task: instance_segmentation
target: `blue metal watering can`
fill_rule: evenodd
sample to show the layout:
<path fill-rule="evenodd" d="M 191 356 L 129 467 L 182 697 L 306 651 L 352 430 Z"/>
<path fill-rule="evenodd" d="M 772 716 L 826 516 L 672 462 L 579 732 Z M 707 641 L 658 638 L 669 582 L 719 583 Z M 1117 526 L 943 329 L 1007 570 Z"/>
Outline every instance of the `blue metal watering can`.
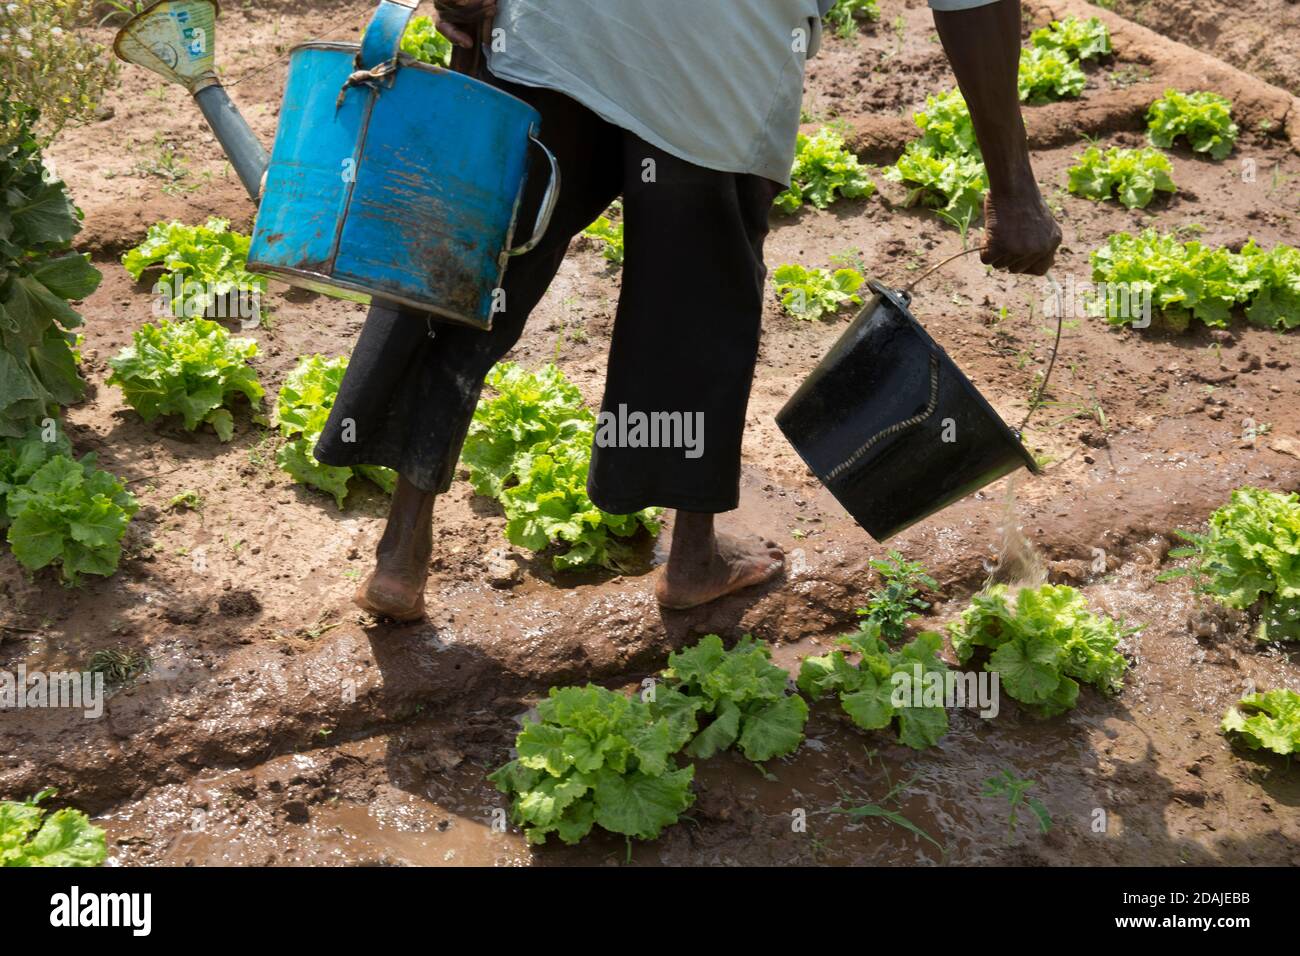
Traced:
<path fill-rule="evenodd" d="M 291 50 L 288 80 L 273 151 L 268 157 L 228 97 L 212 68 L 213 24 L 219 9 L 215 0 L 157 0 L 121 28 L 114 47 L 120 58 L 145 66 L 190 89 L 250 195 L 260 203 L 247 268 L 293 285 L 356 301 L 381 300 L 413 307 L 453 321 L 488 330 L 508 259 L 533 249 L 545 233 L 558 195 L 560 172 L 555 158 L 538 138 L 540 114 L 525 102 L 474 79 L 400 54 L 400 40 L 419 0 L 381 0 L 360 43 L 309 42 Z M 530 144 L 536 144 L 550 164 L 550 179 L 528 242 L 512 247 L 516 217 L 527 177 Z"/>

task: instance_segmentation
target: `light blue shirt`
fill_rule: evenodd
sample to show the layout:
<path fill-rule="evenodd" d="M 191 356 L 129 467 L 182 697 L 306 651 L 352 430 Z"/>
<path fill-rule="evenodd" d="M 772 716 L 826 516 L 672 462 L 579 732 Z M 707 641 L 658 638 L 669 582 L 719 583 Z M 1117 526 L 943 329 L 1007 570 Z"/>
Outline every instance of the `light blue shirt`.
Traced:
<path fill-rule="evenodd" d="M 821 39 L 821 18 L 835 0 L 499 0 L 487 62 L 494 75 L 525 85 L 553 89 L 574 98 L 607 121 L 676 156 L 705 168 L 758 175 L 788 185 L 800 115 L 805 62 L 816 52 Z M 979 6 L 994 0 L 929 0 L 932 7 L 947 10 Z"/>

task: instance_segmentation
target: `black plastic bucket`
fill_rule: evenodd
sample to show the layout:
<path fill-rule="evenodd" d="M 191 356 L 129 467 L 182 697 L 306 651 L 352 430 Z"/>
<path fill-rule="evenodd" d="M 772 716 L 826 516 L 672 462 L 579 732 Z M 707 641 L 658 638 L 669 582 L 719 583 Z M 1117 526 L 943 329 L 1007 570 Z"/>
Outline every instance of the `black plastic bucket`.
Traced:
<path fill-rule="evenodd" d="M 909 311 L 910 295 L 871 281 L 874 296 L 777 416 L 778 426 L 811 469 L 855 519 L 874 539 L 883 540 L 1022 466 L 1037 474 L 1038 467 L 1019 439 Z"/>

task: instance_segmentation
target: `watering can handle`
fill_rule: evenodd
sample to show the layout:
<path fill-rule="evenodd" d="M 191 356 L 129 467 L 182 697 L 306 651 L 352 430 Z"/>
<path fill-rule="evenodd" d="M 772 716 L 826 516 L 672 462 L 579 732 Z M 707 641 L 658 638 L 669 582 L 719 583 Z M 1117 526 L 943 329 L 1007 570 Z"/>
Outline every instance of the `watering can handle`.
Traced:
<path fill-rule="evenodd" d="M 522 255 L 534 249 L 544 236 L 549 226 L 558 198 L 561 177 L 558 162 L 554 155 L 536 135 L 530 134 L 529 139 L 543 151 L 549 163 L 550 169 L 550 176 L 530 238 L 526 243 L 508 250 L 506 254 L 512 257 Z"/>
<path fill-rule="evenodd" d="M 398 54 L 403 34 L 418 5 L 419 0 L 381 0 L 365 30 L 357 60 L 358 69 L 373 70 L 382 64 L 393 61 Z"/>

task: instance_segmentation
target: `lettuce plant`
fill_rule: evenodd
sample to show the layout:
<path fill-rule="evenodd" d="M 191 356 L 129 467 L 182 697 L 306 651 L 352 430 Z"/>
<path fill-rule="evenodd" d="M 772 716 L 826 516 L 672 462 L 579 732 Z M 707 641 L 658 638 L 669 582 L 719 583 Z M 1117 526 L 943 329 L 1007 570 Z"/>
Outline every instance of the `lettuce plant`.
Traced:
<path fill-rule="evenodd" d="M 661 705 L 656 694 L 655 712 L 682 715 L 694 732 L 698 718 L 708 718 L 708 723 L 687 743 L 686 754 L 703 760 L 734 745 L 751 761 L 760 762 L 795 752 L 801 742 L 809 708 L 801 697 L 787 693 L 788 673 L 770 662 L 771 652 L 764 643 L 747 634 L 731 651 L 725 650 L 719 636 L 710 634 L 690 648 L 669 655 L 668 668 L 662 673 L 672 688 L 682 693 L 669 695 Z"/>
<path fill-rule="evenodd" d="M 1215 160 L 1223 160 L 1233 149 L 1239 130 L 1231 118 L 1231 102 L 1223 96 L 1207 91 L 1186 93 L 1167 88 L 1163 96 L 1152 103 L 1147 114 L 1149 138 L 1154 145 L 1168 149 L 1179 136 L 1185 138 L 1194 151 L 1207 153 Z"/>
<path fill-rule="evenodd" d="M 1005 585 L 995 585 L 972 598 L 972 603 L 948 629 L 959 661 L 965 664 L 979 646 L 992 650 L 983 670 L 1000 673 L 1000 684 L 1010 696 L 1041 717 L 1053 716 L 1075 707 L 1081 681 L 1093 685 L 1107 695 L 1119 692 L 1129 662 L 1116 650 L 1120 641 L 1138 629 L 1090 611 L 1083 596 L 1071 587 L 1046 584 L 1036 588 L 1022 588 L 1013 598 Z"/>
<path fill-rule="evenodd" d="M 286 442 L 276 453 L 279 467 L 300 483 L 324 491 L 333 496 L 339 508 L 343 507 L 349 491 L 349 481 L 356 475 L 368 479 L 390 495 L 395 490 L 397 477 L 393 470 L 379 466 L 359 465 L 351 467 L 325 465 L 314 458 L 314 450 L 327 421 L 346 369 L 347 359 L 343 357 L 327 359 L 320 355 L 302 356 L 279 390 L 274 420 Z"/>
<path fill-rule="evenodd" d="M 85 813 L 68 807 L 48 814 L 39 804 L 57 792 L 48 788 L 25 802 L 0 801 L 0 867 L 92 867 L 101 865 L 107 857 L 105 832 L 91 823 Z"/>
<path fill-rule="evenodd" d="M 1073 59 L 1081 61 L 1100 58 L 1109 55 L 1112 51 L 1108 29 L 1099 18 L 1093 17 L 1085 19 L 1070 16 L 1058 21 L 1052 20 L 1049 26 L 1034 30 L 1030 37 L 1030 44 L 1034 47 L 1056 50 Z"/>
<path fill-rule="evenodd" d="M 0 144 L 0 437 L 19 437 L 50 415 L 54 408 L 80 400 L 85 390 L 73 353 L 74 330 L 83 320 L 68 302 L 86 298 L 96 289 L 102 276 L 85 256 L 68 251 L 73 238 L 80 229 L 81 213 L 72 202 L 66 186 L 47 171 L 32 126 L 36 119 L 34 111 L 4 103 L 0 94 L 0 126 L 12 119 L 18 130 Z"/>
<path fill-rule="evenodd" d="M 980 216 L 988 184 L 987 174 L 966 104 L 959 91 L 954 89 L 940 94 L 927 96 L 925 109 L 914 114 L 914 121 L 921 132 L 920 137 L 908 143 L 896 163 L 883 171 L 885 178 L 911 187 L 906 205 L 920 204 L 936 209 L 941 216 L 955 223 L 968 225 Z"/>
<path fill-rule="evenodd" d="M 797 682 L 800 690 L 814 699 L 833 693 L 837 694 L 842 708 L 855 725 L 867 730 L 884 729 L 896 724 L 898 742 L 918 750 L 935 745 L 948 729 L 948 717 L 942 701 L 936 704 L 915 703 L 921 690 L 913 684 L 907 696 L 913 702 L 897 706 L 895 674 L 905 675 L 909 682 L 914 682 L 917 674 L 946 674 L 947 666 L 938 656 L 942 643 L 942 635 L 925 631 L 895 652 L 880 638 L 880 623 L 866 618 L 855 633 L 838 638 L 847 651 L 835 650 L 828 655 L 804 658 Z M 859 663 L 855 665 L 848 660 L 846 653 L 859 655 Z"/>
<path fill-rule="evenodd" d="M 1112 287 L 1150 292 L 1152 309 L 1160 313 L 1166 327 L 1185 331 L 1193 318 L 1213 327 L 1227 326 L 1233 309 L 1244 305 L 1247 318 L 1255 324 L 1286 329 L 1300 325 L 1300 250 L 1281 244 L 1265 251 L 1251 239 L 1240 253 L 1148 229 L 1135 236 L 1122 231 L 1109 237 L 1106 244 L 1091 253 L 1093 281 Z M 1133 316 L 1110 301 L 1096 304 L 1094 310 L 1116 325 L 1133 321 Z"/>
<path fill-rule="evenodd" d="M 48 440 L 43 428 L 34 428 L 21 438 L 0 438 L 0 529 L 6 528 L 9 523 L 6 503 L 8 495 L 21 486 L 51 458 L 57 455 L 70 456 L 73 451 L 61 428 Z"/>
<path fill-rule="evenodd" d="M 826 25 L 841 39 L 850 39 L 857 34 L 860 22 L 879 22 L 881 14 L 876 0 L 837 0 L 823 18 Z"/>
<path fill-rule="evenodd" d="M 249 362 L 257 353 L 257 343 L 252 339 L 234 338 L 217 322 L 198 318 L 173 322 L 164 320 L 155 325 L 147 324 L 134 333 L 133 343 L 108 362 L 112 371 L 106 383 L 121 387 L 126 401 L 148 422 L 162 415 L 180 414 L 186 430 L 193 431 L 203 423 L 211 424 L 222 442 L 232 439 L 234 431 L 233 417 L 227 405 L 230 399 L 242 393 L 256 409 L 260 407 L 264 390 Z"/>
<path fill-rule="evenodd" d="M 834 128 L 826 126 L 811 136 L 801 133 L 796 137 L 796 152 L 791 174 L 791 185 L 774 199 L 776 208 L 785 213 L 794 213 L 807 202 L 819 209 L 825 209 L 838 198 L 868 198 L 875 193 L 875 185 L 868 175 L 868 170 L 846 146 L 843 137 Z"/>
<path fill-rule="evenodd" d="M 1240 255 L 1243 261 L 1250 290 L 1249 301 L 1245 311 L 1246 318 L 1253 324 L 1265 327 L 1288 329 L 1300 326 L 1300 248 L 1279 243 L 1266 251 L 1251 238 L 1242 249 Z"/>
<path fill-rule="evenodd" d="M 621 266 L 624 259 L 624 226 L 622 221 L 611 220 L 608 216 L 602 215 L 583 230 L 583 236 L 599 244 L 603 256 L 611 265 Z"/>
<path fill-rule="evenodd" d="M 1104 151 L 1095 146 L 1089 146 L 1081 156 L 1075 157 L 1078 162 L 1068 170 L 1068 188 L 1071 193 L 1085 198 L 1102 201 L 1115 197 L 1128 208 L 1143 208 L 1149 204 L 1157 191 L 1173 194 L 1177 191 L 1172 176 L 1172 167 L 1167 156 L 1157 150 L 1147 147 L 1136 149 L 1112 147 Z"/>
<path fill-rule="evenodd" d="M 178 222 L 157 223 L 150 227 L 143 242 L 123 255 L 122 262 L 129 274 L 138 281 L 145 270 L 157 266 L 162 270 L 160 281 L 168 296 L 168 307 L 174 316 L 191 318 L 208 315 L 229 297 L 247 297 L 257 302 L 266 289 L 267 279 L 247 271 L 246 263 L 251 241 L 250 237 L 230 230 L 228 220 L 212 217 L 202 226 L 187 226 Z"/>
<path fill-rule="evenodd" d="M 695 799 L 689 788 L 695 766 L 678 767 L 672 757 L 689 739 L 692 723 L 676 717 L 658 716 L 647 703 L 588 683 L 585 687 L 551 688 L 548 698 L 538 705 L 536 719 L 526 719 L 516 739 L 517 757 L 489 776 L 499 791 L 512 797 L 512 819 L 523 828 L 530 843 L 544 843 L 552 832 L 567 844 L 577 843 L 597 825 L 608 831 L 645 840 L 657 838 Z M 684 709 L 668 703 L 677 692 L 660 687 L 656 696 L 661 704 L 682 714 Z"/>
<path fill-rule="evenodd" d="M 1022 50 L 1018 72 L 1018 87 L 1020 101 L 1032 104 L 1040 104 L 1079 96 L 1086 85 L 1086 77 L 1077 60 L 1061 49 L 1041 46 L 1035 46 Z"/>
<path fill-rule="evenodd" d="M 1193 557 L 1191 566 L 1172 570 L 1161 577 L 1192 576 L 1197 591 L 1230 608 L 1255 611 L 1258 618 L 1256 637 L 1261 641 L 1300 640 L 1300 494 L 1286 494 L 1246 486 L 1233 492 L 1228 503 L 1210 515 L 1208 531 L 1204 535 L 1183 531 L 1175 532 L 1189 544 L 1170 551 L 1170 557 Z"/>
<path fill-rule="evenodd" d="M 659 532 L 658 509 L 647 509 L 627 515 L 613 515 L 596 508 L 586 489 L 596 419 L 583 403 L 579 392 L 553 364 L 531 373 L 512 363 L 499 363 L 489 374 L 485 383 L 494 394 L 479 401 L 462 453 L 462 463 L 469 469 L 469 481 L 477 493 L 497 498 L 506 516 L 506 537 L 514 544 L 539 552 L 554 544 L 565 548 L 551 560 L 557 570 L 597 567 L 617 568 L 624 550 L 622 541 L 644 528 L 652 534 Z"/>
<path fill-rule="evenodd" d="M 450 65 L 452 46 L 450 41 L 436 30 L 433 19 L 428 16 L 417 16 L 412 19 L 407 26 L 400 43 L 401 51 L 426 64 L 446 67 Z"/>
<path fill-rule="evenodd" d="M 83 574 L 109 576 L 117 570 L 122 542 L 128 523 L 138 509 L 137 501 L 116 477 L 95 467 L 95 456 L 88 455 L 78 461 L 64 454 L 55 454 L 6 495 L 5 506 L 10 523 L 5 536 L 18 563 L 32 571 L 57 564 L 65 584 L 76 586 Z"/>
<path fill-rule="evenodd" d="M 1236 706 L 1228 709 L 1221 723 L 1221 729 L 1232 742 L 1252 750 L 1269 750 L 1282 756 L 1300 752 L 1300 694 L 1288 689 L 1277 689 L 1262 693 L 1255 693 L 1242 698 Z"/>
<path fill-rule="evenodd" d="M 819 268 L 808 268 L 795 264 L 785 264 L 776 268 L 772 275 L 775 289 L 786 312 L 798 318 L 816 320 L 826 315 L 833 315 L 848 305 L 860 305 L 863 299 L 856 292 L 866 281 L 859 271 L 851 268 L 840 268 L 833 272 Z"/>

